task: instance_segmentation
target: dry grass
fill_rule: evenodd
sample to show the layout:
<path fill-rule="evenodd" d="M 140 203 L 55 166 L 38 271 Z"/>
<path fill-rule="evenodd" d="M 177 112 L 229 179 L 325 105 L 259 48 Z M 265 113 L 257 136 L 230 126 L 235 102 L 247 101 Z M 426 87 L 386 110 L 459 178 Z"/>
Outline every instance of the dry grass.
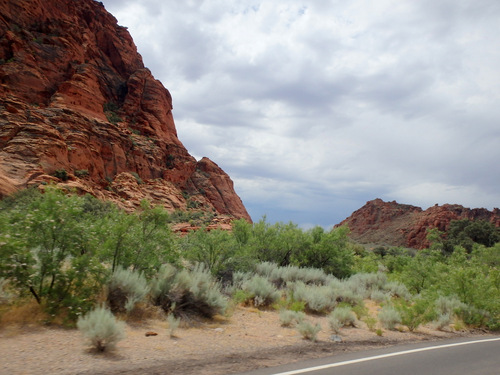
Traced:
<path fill-rule="evenodd" d="M 43 311 L 42 307 L 33 300 L 23 300 L 11 305 L 4 305 L 0 307 L 0 328 L 15 326 L 24 326 L 41 325 L 45 323 L 49 318 L 48 314 Z"/>

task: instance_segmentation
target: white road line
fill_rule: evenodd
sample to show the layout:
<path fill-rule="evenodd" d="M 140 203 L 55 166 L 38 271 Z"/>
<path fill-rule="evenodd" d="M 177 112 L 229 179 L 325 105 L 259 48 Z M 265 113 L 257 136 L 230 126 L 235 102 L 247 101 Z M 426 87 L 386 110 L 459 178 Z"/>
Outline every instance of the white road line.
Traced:
<path fill-rule="evenodd" d="M 471 341 L 428 347 L 416 349 L 409 350 L 393 353 L 379 355 L 358 359 L 345 361 L 341 362 L 318 366 L 296 370 L 273 374 L 274 375 L 290 375 L 301 374 L 331 368 L 374 360 L 397 356 L 420 352 L 440 349 L 459 346 L 488 342 L 495 341 L 500 341 L 500 338 L 493 338 L 491 339 L 486 339 Z"/>

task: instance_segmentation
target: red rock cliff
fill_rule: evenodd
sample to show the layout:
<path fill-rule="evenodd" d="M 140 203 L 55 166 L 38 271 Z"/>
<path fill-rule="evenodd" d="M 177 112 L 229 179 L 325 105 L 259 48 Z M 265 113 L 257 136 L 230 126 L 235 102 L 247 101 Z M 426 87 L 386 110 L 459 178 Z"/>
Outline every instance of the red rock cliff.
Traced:
<path fill-rule="evenodd" d="M 389 246 L 404 246 L 418 249 L 427 248 L 429 244 L 426 238 L 428 229 L 436 228 L 442 231 L 448 230 L 451 221 L 464 219 L 475 220 L 485 220 L 490 221 L 498 227 L 500 226 L 500 211 L 497 207 L 492 211 L 481 208 L 471 209 L 458 205 L 452 205 L 446 204 L 442 206 L 435 205 L 424 211 L 419 207 L 391 202 L 385 202 L 380 199 L 376 199 L 366 203 L 363 207 L 356 211 L 348 218 L 343 221 L 338 225 L 348 225 L 351 231 L 350 237 L 359 243 Z"/>
<path fill-rule="evenodd" d="M 245 219 L 251 220 L 242 202 L 235 192 L 230 178 L 216 164 L 205 158 L 198 162 L 189 154 L 178 138 L 172 114 L 172 99 L 169 93 L 144 65 L 127 29 L 118 25 L 116 19 L 106 11 L 101 3 L 91 0 L 0 0 L 0 197 L 29 185 L 50 181 L 87 191 L 99 197 L 114 200 L 126 207 L 133 208 L 143 197 L 170 209 L 185 209 L 188 197 L 194 197 L 202 209 Z"/>

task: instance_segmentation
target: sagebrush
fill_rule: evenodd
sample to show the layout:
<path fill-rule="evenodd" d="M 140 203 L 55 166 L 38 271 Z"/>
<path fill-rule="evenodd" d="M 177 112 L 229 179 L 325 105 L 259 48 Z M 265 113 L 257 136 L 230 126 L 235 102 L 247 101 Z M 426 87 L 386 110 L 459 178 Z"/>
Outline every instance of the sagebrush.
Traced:
<path fill-rule="evenodd" d="M 100 352 L 107 351 L 114 349 L 117 343 L 125 337 L 125 324 L 122 322 L 117 320 L 110 310 L 102 306 L 100 306 L 92 310 L 82 317 L 79 318 L 77 322 L 77 327 L 89 341 L 91 346 Z"/>

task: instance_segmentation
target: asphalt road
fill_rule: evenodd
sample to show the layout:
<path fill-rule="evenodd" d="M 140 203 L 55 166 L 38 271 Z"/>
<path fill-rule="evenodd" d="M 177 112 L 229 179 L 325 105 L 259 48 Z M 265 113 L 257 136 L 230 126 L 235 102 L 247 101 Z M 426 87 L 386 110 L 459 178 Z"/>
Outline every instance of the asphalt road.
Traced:
<path fill-rule="evenodd" d="M 500 375 L 500 337 L 489 336 L 483 338 L 450 340 L 428 343 L 422 343 L 353 353 L 283 366 L 247 372 L 240 375 L 296 375 L 300 374 L 313 375 L 333 375 L 337 374 L 348 375 L 431 375 L 435 374 L 444 375 Z"/>

